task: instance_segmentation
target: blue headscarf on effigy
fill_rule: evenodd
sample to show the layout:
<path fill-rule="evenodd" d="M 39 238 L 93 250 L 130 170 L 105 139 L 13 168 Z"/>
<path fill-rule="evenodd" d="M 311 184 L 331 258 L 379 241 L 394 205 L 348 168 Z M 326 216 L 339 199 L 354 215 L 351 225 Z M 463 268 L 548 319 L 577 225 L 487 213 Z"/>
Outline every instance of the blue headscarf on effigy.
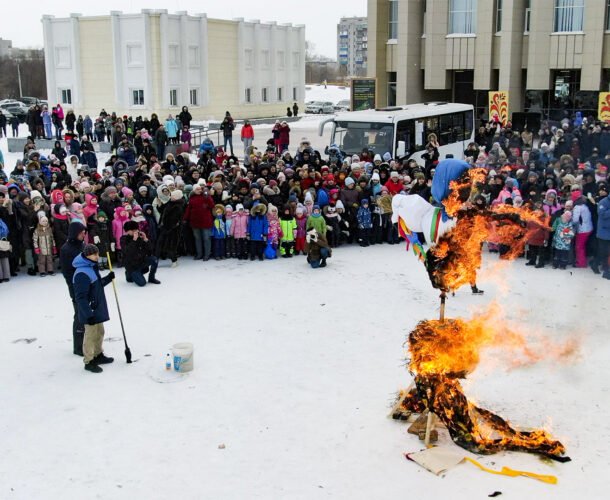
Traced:
<path fill-rule="evenodd" d="M 442 207 L 442 220 L 445 221 L 449 219 L 442 202 L 447 198 L 450 192 L 449 186 L 451 181 L 457 180 L 461 176 L 464 171 L 468 170 L 470 166 L 466 161 L 453 158 L 449 158 L 441 161 L 436 165 L 435 173 L 432 181 L 431 192 L 434 199 L 438 205 Z"/>

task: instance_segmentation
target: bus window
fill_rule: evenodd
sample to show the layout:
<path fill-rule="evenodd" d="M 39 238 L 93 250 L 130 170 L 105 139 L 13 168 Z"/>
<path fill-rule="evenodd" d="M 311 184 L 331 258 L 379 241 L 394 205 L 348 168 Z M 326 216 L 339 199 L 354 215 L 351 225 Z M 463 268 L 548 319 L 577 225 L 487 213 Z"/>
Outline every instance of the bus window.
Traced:
<path fill-rule="evenodd" d="M 470 141 L 473 133 L 473 113 L 472 111 L 468 111 L 464 113 L 464 140 Z"/>
<path fill-rule="evenodd" d="M 416 147 L 415 134 L 415 122 L 412 120 L 405 120 L 398 122 L 397 126 L 396 139 L 396 147 L 398 147 L 398 141 L 405 141 L 405 156 L 408 156 L 422 149 L 422 146 Z"/>
<path fill-rule="evenodd" d="M 459 141 L 464 141 L 464 118 L 463 113 L 454 113 L 453 116 L 453 138 L 454 142 Z"/>
<path fill-rule="evenodd" d="M 441 115 L 440 118 L 439 137 L 438 135 L 439 144 L 442 146 L 455 142 L 454 137 L 453 125 L 454 119 L 453 121 L 454 115 L 450 114 L 445 115 Z"/>
<path fill-rule="evenodd" d="M 438 140 L 438 128 L 439 118 L 440 117 L 436 116 L 429 117 L 423 118 L 424 124 L 424 140 L 427 145 L 429 140 L 428 138 L 431 133 L 435 134 Z"/>

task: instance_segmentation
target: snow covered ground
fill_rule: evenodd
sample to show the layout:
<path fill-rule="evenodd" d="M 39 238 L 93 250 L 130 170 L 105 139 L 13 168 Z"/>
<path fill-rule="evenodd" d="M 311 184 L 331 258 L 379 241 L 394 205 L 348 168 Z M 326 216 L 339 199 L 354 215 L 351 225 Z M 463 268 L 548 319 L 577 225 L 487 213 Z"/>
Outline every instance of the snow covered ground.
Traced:
<path fill-rule="evenodd" d="M 350 99 L 350 88 L 346 86 L 328 85 L 324 89 L 324 85 L 316 84 L 306 85 L 305 92 L 305 102 L 314 101 L 327 101 L 336 104 L 341 100 Z"/>
<path fill-rule="evenodd" d="M 504 467 L 558 476 L 558 485 L 488 474 L 465 462 L 439 478 L 403 458 L 403 453 L 422 449 L 422 442 L 407 432 L 407 425 L 386 418 L 395 392 L 411 382 L 405 367 L 404 338 L 420 319 L 438 317 L 438 294 L 430 286 L 422 265 L 402 245 L 367 248 L 345 247 L 337 249 L 325 270 L 311 270 L 303 257 L 262 262 L 181 260 L 176 270 L 163 263 L 157 275 L 163 285 L 140 288 L 126 283 L 120 270 L 117 283 L 125 327 L 135 363 L 125 364 L 120 328 L 111 285 L 105 288 L 112 319 L 106 326 L 105 352 L 117 360 L 99 375 L 84 372 L 81 359 L 71 354 L 71 307 L 63 277 L 18 277 L 0 286 L 2 312 L 0 360 L 3 409 L 0 415 L 3 451 L 0 461 L 0 498 L 113 498 L 120 499 L 151 498 L 285 499 L 482 498 L 498 490 L 505 498 L 535 499 L 607 499 L 607 478 L 610 400 L 607 332 L 610 294 L 608 282 L 586 270 L 525 269 L 523 259 L 507 267 L 503 277 L 511 290 L 503 302 L 524 328 L 541 329 L 558 340 L 577 337 L 582 343 L 582 359 L 563 366 L 547 362 L 508 372 L 499 369 L 474 376 L 466 390 L 480 404 L 510 419 L 516 426 L 537 427 L 552 421 L 553 434 L 564 442 L 572 463 L 549 463 L 524 453 L 501 453 L 477 459 L 493 469 Z M 195 371 L 168 384 L 163 362 L 169 346 L 184 340 L 195 344 Z M 447 317 L 467 315 L 470 305 L 485 305 L 500 296 L 500 288 L 481 277 L 479 284 L 486 295 L 474 296 L 464 288 L 447 301 Z M 459 450 L 441 429 L 440 444 Z M 488 270 L 497 258 L 486 253 L 483 266 Z M 25 338 L 36 338 L 32 343 L 15 342 Z"/>

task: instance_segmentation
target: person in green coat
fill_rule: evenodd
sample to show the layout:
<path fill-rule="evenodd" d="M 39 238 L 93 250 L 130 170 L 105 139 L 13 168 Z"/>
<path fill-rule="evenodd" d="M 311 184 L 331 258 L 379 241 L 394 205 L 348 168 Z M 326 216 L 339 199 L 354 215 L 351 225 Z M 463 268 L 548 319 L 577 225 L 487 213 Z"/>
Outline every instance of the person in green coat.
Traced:
<path fill-rule="evenodd" d="M 282 214 L 280 220 L 280 224 L 283 235 L 280 241 L 280 252 L 283 258 L 289 258 L 293 256 L 295 245 L 297 228 L 296 221 L 293 215 L 292 216 L 290 205 L 284 205 Z"/>
<path fill-rule="evenodd" d="M 326 222 L 322 216 L 320 206 L 316 204 L 313 207 L 312 214 L 308 218 L 306 226 L 307 231 L 313 228 L 316 229 L 317 233 L 323 235 L 324 237 L 326 236 L 327 228 Z"/>

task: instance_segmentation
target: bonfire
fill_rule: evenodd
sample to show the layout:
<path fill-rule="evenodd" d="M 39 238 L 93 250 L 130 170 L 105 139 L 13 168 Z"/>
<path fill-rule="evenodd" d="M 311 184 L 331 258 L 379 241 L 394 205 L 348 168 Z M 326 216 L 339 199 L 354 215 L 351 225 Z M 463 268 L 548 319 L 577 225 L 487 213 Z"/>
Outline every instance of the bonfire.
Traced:
<path fill-rule="evenodd" d="M 441 319 L 421 321 L 408 336 L 409 370 L 414 378 L 416 388 L 402 393 L 400 405 L 405 412 L 421 412 L 427 410 L 435 414 L 446 427 L 455 443 L 471 452 L 487 454 L 503 450 L 512 450 L 533 452 L 559 460 L 566 460 L 564 446 L 544 430 L 521 431 L 513 428 L 502 418 L 468 401 L 459 382 L 477 368 L 482 349 L 493 346 L 509 347 L 522 353 L 528 360 L 536 357 L 529 349 L 524 334 L 501 325 L 494 318 L 500 313 L 494 305 L 487 312 L 469 320 L 444 318 L 447 292 L 453 292 L 466 284 L 474 284 L 481 262 L 482 246 L 492 231 L 507 250 L 503 257 L 510 260 L 522 254 L 525 248 L 527 223 L 531 222 L 548 227 L 548 221 L 545 216 L 525 208 L 502 205 L 494 209 L 477 208 L 473 201 L 485 181 L 485 169 L 471 169 L 463 172 L 459 179 L 451 182 L 449 196 L 442 202 L 447 215 L 456 221 L 449 230 L 432 242 L 427 252 L 417 254 L 425 265 L 433 287 L 441 291 Z M 565 345 L 559 350 L 564 353 L 569 352 L 572 346 Z M 405 228 L 405 232 L 411 240 L 412 232 Z"/>

